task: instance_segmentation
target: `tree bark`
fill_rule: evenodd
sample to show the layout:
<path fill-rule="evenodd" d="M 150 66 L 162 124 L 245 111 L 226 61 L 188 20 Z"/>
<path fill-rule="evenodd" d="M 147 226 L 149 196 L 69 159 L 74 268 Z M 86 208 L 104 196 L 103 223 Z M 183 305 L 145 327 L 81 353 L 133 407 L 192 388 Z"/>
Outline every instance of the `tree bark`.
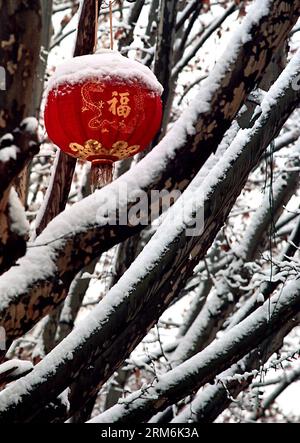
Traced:
<path fill-rule="evenodd" d="M 1 21 L 0 36 L 1 45 L 0 48 L 0 60 L 6 71 L 6 92 L 0 94 L 0 136 L 15 129 L 25 117 L 33 115 L 34 109 L 34 86 L 39 60 L 41 41 L 42 20 L 40 0 L 30 0 L 30 2 L 16 0 L 0 2 L 0 17 Z"/>

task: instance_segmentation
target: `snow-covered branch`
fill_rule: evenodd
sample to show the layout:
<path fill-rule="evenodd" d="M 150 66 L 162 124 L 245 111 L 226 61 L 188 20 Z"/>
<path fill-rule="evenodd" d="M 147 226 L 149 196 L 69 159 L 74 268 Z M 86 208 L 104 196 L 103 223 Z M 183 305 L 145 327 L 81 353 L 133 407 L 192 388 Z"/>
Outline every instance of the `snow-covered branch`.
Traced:
<path fill-rule="evenodd" d="M 255 374 L 273 353 L 277 352 L 281 347 L 285 336 L 300 322 L 300 315 L 285 324 L 280 330 L 275 332 L 271 337 L 264 341 L 259 347 L 252 351 L 236 364 L 221 374 L 216 377 L 215 384 L 206 386 L 196 395 L 195 399 L 180 412 L 172 421 L 172 423 L 185 423 L 189 422 L 206 423 L 211 423 L 217 418 L 238 394 L 246 389 L 252 381 L 254 372 Z"/>
<path fill-rule="evenodd" d="M 282 327 L 298 313 L 300 305 L 300 280 L 298 279 L 288 284 L 282 294 L 271 302 L 267 302 L 239 325 L 227 332 L 219 339 L 214 342 L 201 352 L 164 375 L 151 386 L 147 386 L 129 396 L 119 404 L 90 421 L 94 423 L 115 422 L 129 423 L 132 419 L 145 421 L 152 415 L 154 411 L 158 411 L 188 395 L 208 382 L 213 380 L 216 375 L 236 362 Z"/>
<path fill-rule="evenodd" d="M 55 219 L 36 240 L 20 263 L 5 274 L 0 281 L 2 295 L 0 313 L 1 323 L 6 329 L 8 337 L 13 338 L 23 333 L 64 299 L 71 281 L 80 269 L 113 245 L 141 230 L 142 226 L 108 226 L 110 214 L 115 214 L 115 202 L 119 201 L 120 189 L 128 188 L 129 198 L 122 201 L 119 208 L 120 212 L 130 209 L 142 189 L 150 194 L 151 189 L 184 190 L 206 160 L 215 149 L 240 107 L 247 93 L 251 89 L 262 74 L 278 41 L 284 40 L 297 17 L 300 7 L 300 2 L 265 1 L 257 8 L 255 4 L 230 44 L 228 49 L 203 85 L 194 103 L 181 117 L 161 142 L 144 160 L 112 184 L 69 209 Z M 255 154 L 250 161 L 246 153 L 246 165 L 240 166 L 244 173 L 242 181 L 246 180 L 249 163 L 253 167 L 257 158 L 265 148 L 265 141 L 271 141 L 298 101 L 299 91 L 295 91 L 291 86 L 291 80 L 299 74 L 299 54 L 287 70 L 279 89 L 272 89 L 272 101 L 265 103 L 265 113 L 259 121 L 264 127 L 262 140 L 256 140 L 257 134 L 253 131 L 253 140 L 250 144 Z M 228 183 L 229 190 L 228 197 L 234 200 L 240 191 L 238 186 L 233 189 L 230 177 Z M 262 37 L 268 43 L 264 50 L 259 49 L 259 57 L 251 56 L 260 46 Z M 282 112 L 280 116 L 270 109 L 270 105 L 276 101 Z M 268 25 L 280 20 L 275 32 L 270 32 Z M 273 122 L 273 128 L 266 124 L 267 115 Z M 216 210 L 215 204 L 209 204 L 211 214 Z M 241 141 L 241 147 L 247 140 L 248 132 Z M 223 201 L 224 190 L 220 192 L 219 201 Z M 229 208 L 225 204 L 223 217 Z"/>
<path fill-rule="evenodd" d="M 71 397 L 72 413 L 81 407 L 123 362 L 182 288 L 198 262 L 202 258 L 224 222 L 247 179 L 248 175 L 295 106 L 299 103 L 300 92 L 294 90 L 292 81 L 300 74 L 300 53 L 298 53 L 272 88 L 262 104 L 262 113 L 251 129 L 243 131 L 212 170 L 203 184 L 201 173 L 200 178 L 196 177 L 184 194 L 188 205 L 183 218 L 178 210 L 181 204 L 180 199 L 169 211 L 169 217 L 163 223 L 139 256 L 126 273 L 92 312 L 81 325 L 78 325 L 70 335 L 36 366 L 33 372 L 24 378 L 24 383 L 12 388 L 19 400 L 18 405 L 8 399 L 14 397 L 7 393 L 0 395 L 3 406 L 3 418 L 11 414 L 19 419 L 33 416 L 42 405 L 34 400 L 43 399 L 44 405 L 59 394 L 76 378 L 76 385 L 82 382 L 80 399 Z M 299 280 L 294 285 L 290 284 L 285 297 L 280 298 L 274 316 L 274 326 L 279 327 L 294 312 L 292 307 L 299 302 L 298 298 Z M 92 197 L 70 209 L 65 215 L 65 225 L 69 230 L 78 215 L 87 212 L 84 208 L 88 200 L 90 213 L 102 207 L 100 198 L 109 188 L 110 202 L 112 198 L 111 190 L 117 189 L 122 177 L 117 182 L 97 193 Z M 265 308 L 260 313 L 255 326 L 251 320 L 251 333 L 243 335 L 243 343 L 236 344 L 235 351 L 238 358 L 238 350 L 246 353 L 250 342 L 255 346 L 254 332 L 258 333 L 257 328 L 263 327 L 262 337 L 268 324 Z M 198 236 L 190 237 L 186 236 L 186 229 L 194 214 L 204 208 L 204 231 Z M 135 169 L 140 171 L 138 178 L 134 177 L 134 168 L 125 175 L 128 184 L 130 177 L 133 184 L 149 178 L 141 172 L 147 163 L 147 157 Z M 93 368 L 89 373 L 89 378 L 81 377 L 80 372 L 93 360 Z M 149 156 L 152 160 L 158 157 L 155 149 Z M 80 254 L 81 248 L 75 246 L 76 254 Z M 46 231 L 41 237 L 47 241 Z M 233 332 L 229 331 L 227 336 L 232 337 Z M 58 227 L 56 220 L 51 224 Z M 200 183 L 202 195 L 198 192 Z M 217 370 L 223 370 L 217 363 Z M 175 222 L 170 223 L 173 215 Z M 248 318 L 245 323 L 250 327 Z M 50 253 L 46 248 L 45 255 Z M 14 334 L 14 330 L 6 328 Z M 54 244 L 42 247 L 48 248 Z M 89 220 L 88 213 L 85 220 Z"/>
<path fill-rule="evenodd" d="M 15 129 L 12 134 L 5 134 L 0 140 L 0 174 L 1 178 L 0 187 L 0 199 L 2 198 L 5 191 L 10 187 L 14 180 L 26 165 L 30 162 L 34 155 L 38 152 L 37 123 L 36 119 L 32 118 L 26 118 L 21 122 L 20 127 Z"/>

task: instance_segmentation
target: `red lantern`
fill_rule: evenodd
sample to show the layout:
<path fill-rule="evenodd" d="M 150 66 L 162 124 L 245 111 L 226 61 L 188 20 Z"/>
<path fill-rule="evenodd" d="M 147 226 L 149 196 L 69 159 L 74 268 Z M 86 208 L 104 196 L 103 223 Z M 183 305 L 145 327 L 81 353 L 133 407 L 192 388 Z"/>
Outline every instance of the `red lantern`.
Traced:
<path fill-rule="evenodd" d="M 117 52 L 107 51 L 98 54 L 76 57 L 58 68 L 49 83 L 45 109 L 45 126 L 50 139 L 66 153 L 79 159 L 91 161 L 93 167 L 103 169 L 112 167 L 113 162 L 129 157 L 145 149 L 149 144 L 159 129 L 161 123 L 162 111 L 161 94 L 162 88 L 151 71 L 142 64 L 124 57 Z"/>

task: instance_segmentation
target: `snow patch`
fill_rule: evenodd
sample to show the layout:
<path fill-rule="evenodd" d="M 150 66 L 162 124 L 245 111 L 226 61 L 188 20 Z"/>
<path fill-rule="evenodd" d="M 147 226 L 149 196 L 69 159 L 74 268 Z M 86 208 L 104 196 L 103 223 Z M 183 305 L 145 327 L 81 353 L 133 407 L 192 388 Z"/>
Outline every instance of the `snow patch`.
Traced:
<path fill-rule="evenodd" d="M 23 205 L 22 205 L 14 188 L 11 188 L 9 198 L 9 216 L 11 221 L 10 226 L 10 230 L 20 236 L 25 236 L 29 233 L 30 226 L 26 218 L 26 217 Z"/>
<path fill-rule="evenodd" d="M 11 146 L 0 149 L 0 162 L 4 162 L 3 163 L 10 161 L 8 160 L 16 160 L 17 156 L 17 152 L 19 151 L 19 147 L 18 149 L 17 146 L 13 145 L 14 146 Z"/>
<path fill-rule="evenodd" d="M 75 57 L 58 66 L 54 74 L 48 83 L 47 94 L 51 90 L 63 84 L 73 85 L 82 83 L 88 80 L 93 80 L 102 78 L 106 80 L 113 79 L 120 79 L 128 83 L 139 81 L 146 87 L 157 94 L 161 95 L 163 88 L 149 68 L 142 64 L 134 60 L 124 57 L 118 51 L 102 50 L 94 54 Z"/>
<path fill-rule="evenodd" d="M 23 119 L 20 125 L 21 129 L 31 133 L 36 133 L 38 129 L 38 122 L 36 118 L 34 117 L 28 117 L 24 119 Z"/>
<path fill-rule="evenodd" d="M 11 374 L 12 372 L 14 376 L 20 376 L 31 371 L 33 368 L 33 364 L 29 361 L 14 359 L 12 359 L 0 365 L 0 375 L 8 372 Z"/>

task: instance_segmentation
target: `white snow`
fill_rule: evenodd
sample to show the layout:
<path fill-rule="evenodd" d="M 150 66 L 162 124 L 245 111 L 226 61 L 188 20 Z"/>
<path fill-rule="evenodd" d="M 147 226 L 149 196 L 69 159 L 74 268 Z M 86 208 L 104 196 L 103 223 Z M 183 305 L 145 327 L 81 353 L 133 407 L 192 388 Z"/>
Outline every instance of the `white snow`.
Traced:
<path fill-rule="evenodd" d="M 270 9 L 272 0 L 256 0 L 250 7 L 246 16 L 241 26 L 241 39 L 244 44 L 248 42 L 251 38 L 251 28 L 253 23 L 258 24 L 262 18 L 266 17 L 270 13 Z"/>
<path fill-rule="evenodd" d="M 13 186 L 10 191 L 9 200 L 9 214 L 11 223 L 10 224 L 10 230 L 20 236 L 26 236 L 29 232 L 30 226 L 26 218 L 25 211 L 23 206 L 19 199 L 17 194 Z"/>
<path fill-rule="evenodd" d="M 30 371 L 33 369 L 33 364 L 29 361 L 24 360 L 12 359 L 1 364 L 0 367 L 0 375 L 8 372 L 13 373 L 14 376 L 18 376 Z"/>
<path fill-rule="evenodd" d="M 256 301 L 257 303 L 262 304 L 264 303 L 265 299 L 264 300 L 264 296 L 261 292 L 257 294 Z"/>
<path fill-rule="evenodd" d="M 7 162 L 12 159 L 12 160 L 16 160 L 17 156 L 17 152 L 19 151 L 19 147 L 18 149 L 17 146 L 13 145 L 14 146 L 11 146 L 0 149 L 0 161 L 3 162 Z"/>
<path fill-rule="evenodd" d="M 32 133 L 36 133 L 38 129 L 38 122 L 36 118 L 34 117 L 28 117 L 24 119 L 23 119 L 20 125 L 20 126 L 24 131 L 24 129 L 28 132 Z"/>
<path fill-rule="evenodd" d="M 63 84 L 73 85 L 78 83 L 82 83 L 88 80 L 99 79 L 120 79 L 128 83 L 132 83 L 138 81 L 156 94 L 161 95 L 163 88 L 149 68 L 142 64 L 136 61 L 123 56 L 119 52 L 110 50 L 101 50 L 94 54 L 75 57 L 58 66 L 53 76 L 49 81 L 47 91 L 52 90 Z"/>

